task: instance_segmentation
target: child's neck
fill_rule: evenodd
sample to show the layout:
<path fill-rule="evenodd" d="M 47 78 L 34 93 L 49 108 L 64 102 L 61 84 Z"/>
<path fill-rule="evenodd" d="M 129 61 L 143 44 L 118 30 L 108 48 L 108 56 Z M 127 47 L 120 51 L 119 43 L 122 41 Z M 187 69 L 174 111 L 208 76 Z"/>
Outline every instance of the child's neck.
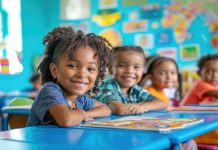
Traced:
<path fill-rule="evenodd" d="M 130 88 L 121 88 L 121 90 L 127 97 L 129 94 Z"/>
<path fill-rule="evenodd" d="M 161 87 L 154 84 L 151 85 L 158 91 L 163 91 L 164 89 L 165 88 L 161 88 Z"/>

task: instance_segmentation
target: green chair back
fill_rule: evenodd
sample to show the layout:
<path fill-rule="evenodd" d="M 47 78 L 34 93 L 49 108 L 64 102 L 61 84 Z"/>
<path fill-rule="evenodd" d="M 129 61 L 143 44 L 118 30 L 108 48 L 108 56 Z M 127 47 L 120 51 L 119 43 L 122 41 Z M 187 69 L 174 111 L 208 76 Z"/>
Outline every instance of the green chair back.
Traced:
<path fill-rule="evenodd" d="M 15 97 L 17 98 L 13 98 L 9 104 L 9 106 L 19 106 L 32 105 L 33 104 L 33 100 L 29 98 L 21 97 Z"/>

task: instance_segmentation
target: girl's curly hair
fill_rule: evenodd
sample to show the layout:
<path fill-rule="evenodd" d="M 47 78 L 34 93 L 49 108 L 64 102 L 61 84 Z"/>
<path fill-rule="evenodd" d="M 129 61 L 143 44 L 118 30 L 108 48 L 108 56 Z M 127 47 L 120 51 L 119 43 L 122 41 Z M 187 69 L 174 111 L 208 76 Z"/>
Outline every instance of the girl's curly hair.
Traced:
<path fill-rule="evenodd" d="M 59 27 L 55 28 L 45 36 L 43 40 L 43 44 L 45 45 L 45 50 L 43 58 L 41 62 L 38 67 L 38 71 L 41 73 L 42 77 L 42 82 L 44 83 L 50 81 L 55 81 L 50 71 L 49 66 L 52 62 L 56 64 L 59 60 L 60 57 L 66 52 L 69 58 L 73 58 L 75 52 L 78 48 L 87 46 L 94 50 L 96 56 L 98 56 L 98 65 L 99 73 L 97 77 L 93 91 L 94 93 L 96 90 L 96 88 L 99 82 L 103 80 L 106 73 L 107 69 L 111 62 L 112 58 L 112 47 L 110 43 L 104 38 L 100 36 L 98 36 L 93 33 L 85 34 L 81 31 L 74 32 L 74 30 L 70 27 Z"/>

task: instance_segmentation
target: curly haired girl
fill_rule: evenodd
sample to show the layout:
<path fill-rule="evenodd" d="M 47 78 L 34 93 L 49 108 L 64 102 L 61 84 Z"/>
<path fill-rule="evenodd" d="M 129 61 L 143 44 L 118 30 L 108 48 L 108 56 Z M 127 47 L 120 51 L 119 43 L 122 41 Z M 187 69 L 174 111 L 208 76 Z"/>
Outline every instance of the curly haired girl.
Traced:
<path fill-rule="evenodd" d="M 88 34 L 84 34 L 82 31 L 74 32 L 71 27 L 59 27 L 54 29 L 46 35 L 43 41 L 45 48 L 44 57 L 39 65 L 38 69 L 42 76 L 43 88 L 42 88 L 34 101 L 28 121 L 28 126 L 32 126 L 52 124 L 56 124 L 60 126 L 65 127 L 77 125 L 84 121 L 92 119 L 94 117 L 101 117 L 110 115 L 111 111 L 106 105 L 96 101 L 87 95 L 87 92 L 91 91 L 95 92 L 96 88 L 95 88 L 98 84 L 103 79 L 110 62 L 111 62 L 112 50 L 111 44 L 105 39 L 92 33 Z"/>

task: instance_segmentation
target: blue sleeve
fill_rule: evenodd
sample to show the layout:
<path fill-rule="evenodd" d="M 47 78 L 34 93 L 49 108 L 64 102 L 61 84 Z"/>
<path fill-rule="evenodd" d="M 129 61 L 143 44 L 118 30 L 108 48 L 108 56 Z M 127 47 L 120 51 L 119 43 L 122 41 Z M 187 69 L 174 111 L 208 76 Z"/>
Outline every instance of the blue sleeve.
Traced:
<path fill-rule="evenodd" d="M 82 109 L 86 111 L 91 109 L 95 107 L 95 99 L 93 99 L 87 95 L 80 95 L 82 96 L 78 96 L 77 99 L 76 104 L 79 109 Z"/>
<path fill-rule="evenodd" d="M 44 117 L 47 112 L 51 106 L 58 104 L 66 104 L 65 98 L 63 94 L 58 87 L 52 86 L 48 86 L 44 88 L 43 88 L 39 93 L 36 100 L 37 102 L 35 106 L 36 106 L 35 111 L 35 113 L 39 118 L 43 124 L 48 124 L 53 121 L 55 120 L 52 118 L 48 120 L 44 120 Z"/>

